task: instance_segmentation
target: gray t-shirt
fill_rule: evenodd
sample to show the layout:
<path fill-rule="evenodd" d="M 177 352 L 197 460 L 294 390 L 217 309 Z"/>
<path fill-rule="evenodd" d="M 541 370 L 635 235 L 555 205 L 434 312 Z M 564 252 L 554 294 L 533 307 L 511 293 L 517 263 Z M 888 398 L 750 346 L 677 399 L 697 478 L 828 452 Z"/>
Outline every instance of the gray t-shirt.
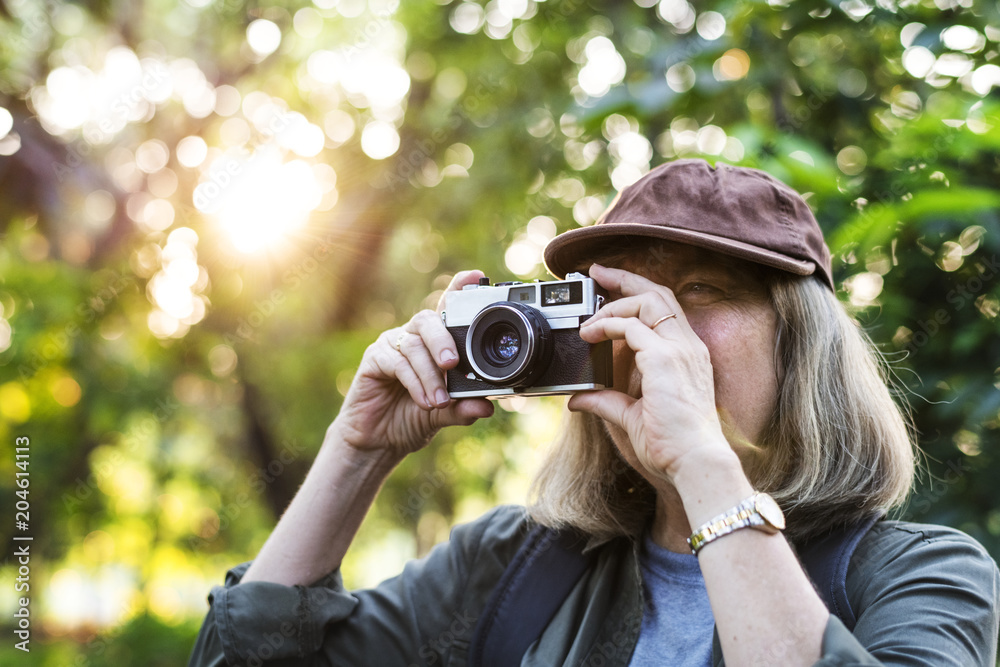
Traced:
<path fill-rule="evenodd" d="M 628 667 L 660 667 L 667 665 L 678 667 L 705 667 L 711 665 L 714 619 L 697 557 L 692 554 L 674 553 L 656 544 L 647 530 L 644 536 L 640 556 L 640 563 L 645 601 L 640 635 Z"/>

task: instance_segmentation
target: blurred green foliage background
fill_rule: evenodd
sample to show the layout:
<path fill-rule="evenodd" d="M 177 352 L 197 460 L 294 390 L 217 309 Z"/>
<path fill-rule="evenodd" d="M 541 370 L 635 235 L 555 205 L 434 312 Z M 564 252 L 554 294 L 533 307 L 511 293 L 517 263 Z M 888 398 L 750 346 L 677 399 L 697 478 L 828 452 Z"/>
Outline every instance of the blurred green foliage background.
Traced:
<path fill-rule="evenodd" d="M 1000 341 L 997 316 L 1000 311 L 1000 3 L 974 0 L 745 0 L 590 2 L 571 0 L 416 1 L 380 0 L 189 0 L 166 2 L 0 0 L 0 490 L 5 558 L 0 569 L 0 663 L 48 665 L 183 665 L 207 606 L 206 595 L 230 567 L 254 556 L 308 468 L 367 343 L 435 301 L 456 270 L 480 267 L 496 280 L 544 277 L 540 250 L 556 232 L 592 223 L 615 192 L 666 159 L 692 157 L 762 168 L 807 194 L 831 246 L 839 293 L 891 362 L 913 413 L 927 464 L 903 518 L 948 524 L 969 532 L 1000 557 Z M 428 449 L 404 462 L 385 486 L 344 567 L 349 586 L 371 585 L 447 536 L 448 527 L 500 502 L 522 502 L 533 465 L 557 427 L 564 399 L 513 399 L 484 424 L 443 432 Z M 15 441 L 30 436 L 31 654 L 13 649 Z"/>

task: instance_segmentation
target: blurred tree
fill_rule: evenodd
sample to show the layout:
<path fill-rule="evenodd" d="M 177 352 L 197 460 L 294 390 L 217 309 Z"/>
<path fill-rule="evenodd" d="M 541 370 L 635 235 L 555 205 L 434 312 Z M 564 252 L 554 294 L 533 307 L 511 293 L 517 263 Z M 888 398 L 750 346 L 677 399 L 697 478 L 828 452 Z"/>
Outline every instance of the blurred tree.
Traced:
<path fill-rule="evenodd" d="M 31 436 L 34 637 L 47 649 L 38 664 L 178 661 L 187 653 L 209 590 L 227 568 L 254 555 L 299 482 L 341 400 L 362 351 L 381 331 L 432 305 L 454 271 L 478 266 L 494 277 L 542 278 L 541 248 L 556 232 L 593 222 L 614 193 L 663 160 L 690 156 L 760 167 L 807 194 L 829 239 L 841 293 L 889 360 L 912 410 L 929 465 L 904 516 L 960 526 L 1000 554 L 1000 492 L 988 481 L 1000 473 L 1000 339 L 997 335 L 1000 174 L 1000 8 L 971 0 L 843 0 L 585 3 L 580 0 L 397 3 L 393 0 L 245 3 L 240 0 L 122 3 L 3 0 L 0 16 L 0 442 Z M 560 400 L 513 401 L 487 423 L 443 433 L 427 451 L 405 461 L 387 484 L 344 569 L 350 582 L 371 583 L 447 535 L 448 526 L 500 501 L 519 501 L 539 446 L 551 436 Z M 12 499 L 13 455 L 0 461 L 0 494 Z M 21 658 L 4 646 L 0 660 Z M 0 579 L 14 580 L 9 560 Z"/>

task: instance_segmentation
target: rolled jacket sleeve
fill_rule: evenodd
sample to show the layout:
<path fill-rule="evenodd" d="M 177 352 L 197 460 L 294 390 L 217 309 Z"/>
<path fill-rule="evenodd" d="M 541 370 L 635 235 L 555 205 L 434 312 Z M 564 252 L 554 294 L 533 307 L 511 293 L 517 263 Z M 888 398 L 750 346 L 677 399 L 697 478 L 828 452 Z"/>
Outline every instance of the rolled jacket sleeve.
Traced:
<path fill-rule="evenodd" d="M 227 572 L 224 586 L 214 586 L 209 596 L 210 610 L 192 656 L 191 665 L 250 665 L 281 658 L 303 658 L 317 651 L 321 646 L 326 625 L 349 616 L 359 601 L 344 589 L 338 569 L 309 586 L 287 586 L 263 581 L 239 582 L 251 564 L 247 562 L 233 568 Z M 224 655 L 225 662 L 218 661 Z"/>
<path fill-rule="evenodd" d="M 357 665 L 378 663 L 387 665 L 438 664 L 445 654 L 464 656 L 484 600 L 483 591 L 488 592 L 519 543 L 521 512 L 509 506 L 498 507 L 474 522 L 453 528 L 450 541 L 435 547 L 425 558 L 408 562 L 402 573 L 370 589 L 347 592 L 338 569 L 309 586 L 291 586 L 259 581 L 239 583 L 250 563 L 242 564 L 228 571 L 224 586 L 214 586 L 209 597 L 210 607 L 192 654 L 188 667 L 284 665 Z M 479 554 L 485 532 L 491 545 L 490 553 Z"/>

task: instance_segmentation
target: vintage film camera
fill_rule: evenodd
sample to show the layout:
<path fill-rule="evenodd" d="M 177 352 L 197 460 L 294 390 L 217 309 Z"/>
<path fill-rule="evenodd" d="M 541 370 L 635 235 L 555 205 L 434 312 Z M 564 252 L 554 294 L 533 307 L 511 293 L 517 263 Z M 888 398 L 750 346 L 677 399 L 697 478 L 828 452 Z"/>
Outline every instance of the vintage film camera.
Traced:
<path fill-rule="evenodd" d="M 452 398 L 522 396 L 565 394 L 610 387 L 613 381 L 611 343 L 607 340 L 593 346 L 582 340 L 578 333 L 581 323 L 596 313 L 604 302 L 603 290 L 591 279 L 579 273 L 569 273 L 565 280 L 533 283 L 504 282 L 491 286 L 488 278 L 481 279 L 479 285 L 467 285 L 463 290 L 447 293 L 442 319 L 458 345 L 459 364 L 447 373 L 448 392 Z"/>

